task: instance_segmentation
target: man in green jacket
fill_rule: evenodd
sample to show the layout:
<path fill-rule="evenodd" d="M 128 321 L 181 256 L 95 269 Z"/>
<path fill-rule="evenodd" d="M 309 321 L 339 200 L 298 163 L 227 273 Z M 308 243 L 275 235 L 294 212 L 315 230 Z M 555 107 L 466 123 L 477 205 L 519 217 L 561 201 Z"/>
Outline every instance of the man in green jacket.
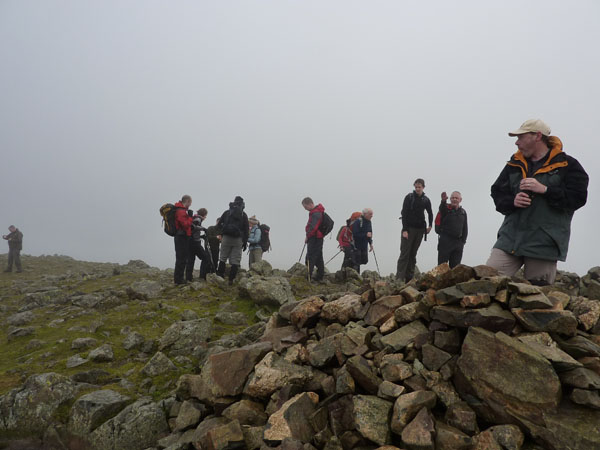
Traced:
<path fill-rule="evenodd" d="M 524 265 L 524 277 L 534 284 L 541 285 L 551 284 L 555 281 L 557 260 L 566 261 L 570 233 L 570 225 L 574 211 L 582 207 L 587 202 L 588 175 L 577 160 L 563 152 L 562 143 L 558 137 L 550 135 L 550 128 L 538 118 L 525 121 L 518 130 L 510 132 L 509 136 L 517 137 L 516 144 L 518 150 L 510 159 L 491 188 L 491 194 L 496 206 L 496 210 L 506 216 L 498 232 L 498 238 L 486 264 L 511 277 Z"/>
<path fill-rule="evenodd" d="M 8 262 L 8 266 L 3 272 L 12 272 L 13 261 L 19 274 L 22 270 L 20 257 L 20 253 L 22 249 L 22 243 L 23 235 L 13 224 L 8 228 L 10 232 L 8 235 L 2 235 L 3 239 L 7 240 L 9 245 Z"/>

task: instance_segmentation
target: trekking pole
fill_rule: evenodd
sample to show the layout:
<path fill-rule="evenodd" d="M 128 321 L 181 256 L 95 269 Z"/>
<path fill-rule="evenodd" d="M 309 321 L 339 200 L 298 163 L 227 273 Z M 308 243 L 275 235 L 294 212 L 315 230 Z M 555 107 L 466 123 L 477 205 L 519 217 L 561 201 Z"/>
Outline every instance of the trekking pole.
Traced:
<path fill-rule="evenodd" d="M 342 250 L 339 250 L 332 258 L 325 263 L 326 266 L 329 262 L 330 262 L 342 252 Z"/>
<path fill-rule="evenodd" d="M 305 249 L 307 244 L 305 243 L 300 256 L 298 262 L 300 262 Z"/>
<path fill-rule="evenodd" d="M 376 256 L 376 254 L 374 248 L 373 249 L 373 254 L 375 261 L 377 269 L 377 271 L 380 277 L 381 277 L 381 276 L 378 263 Z"/>

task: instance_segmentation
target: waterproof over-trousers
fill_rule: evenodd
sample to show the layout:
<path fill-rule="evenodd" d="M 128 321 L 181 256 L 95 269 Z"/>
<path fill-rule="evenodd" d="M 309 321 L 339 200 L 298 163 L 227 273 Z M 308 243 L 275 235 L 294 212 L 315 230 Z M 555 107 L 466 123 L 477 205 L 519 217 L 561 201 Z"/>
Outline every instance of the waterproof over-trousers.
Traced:
<path fill-rule="evenodd" d="M 463 254 L 464 242 L 459 238 L 450 237 L 442 234 L 439 239 L 438 246 L 438 265 L 448 261 L 450 269 L 461 263 Z"/>
<path fill-rule="evenodd" d="M 308 268 L 311 279 L 315 281 L 319 281 L 323 279 L 324 275 L 323 245 L 323 238 L 318 238 L 313 236 L 307 240 L 307 249 L 306 260 L 308 264 Z M 312 274 L 315 266 L 317 269 L 317 273 L 313 278 Z"/>
<path fill-rule="evenodd" d="M 174 238 L 176 261 L 175 260 L 174 279 L 175 284 L 184 284 L 184 272 L 186 268 L 188 261 L 188 255 L 190 252 L 190 237 L 186 235 L 176 235 Z"/>
<path fill-rule="evenodd" d="M 397 263 L 397 269 L 396 278 L 408 282 L 414 277 L 416 262 L 416 255 L 425 234 L 425 229 L 421 228 L 408 228 L 408 238 L 401 237 L 401 253 Z"/>

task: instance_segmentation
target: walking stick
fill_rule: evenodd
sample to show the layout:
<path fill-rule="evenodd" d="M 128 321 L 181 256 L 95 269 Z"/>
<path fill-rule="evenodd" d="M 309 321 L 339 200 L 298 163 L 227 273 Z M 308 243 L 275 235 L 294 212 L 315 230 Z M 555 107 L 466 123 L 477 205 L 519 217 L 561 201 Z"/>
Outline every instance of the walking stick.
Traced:
<path fill-rule="evenodd" d="M 307 244 L 305 243 L 300 256 L 298 262 L 300 262 L 305 249 Z"/>
<path fill-rule="evenodd" d="M 376 255 L 374 248 L 373 249 L 373 254 L 375 261 L 377 269 L 377 271 L 379 275 L 380 276 L 381 276 Z"/>
<path fill-rule="evenodd" d="M 332 258 L 325 263 L 326 266 L 329 262 L 330 262 L 342 252 L 342 250 L 339 250 Z"/>

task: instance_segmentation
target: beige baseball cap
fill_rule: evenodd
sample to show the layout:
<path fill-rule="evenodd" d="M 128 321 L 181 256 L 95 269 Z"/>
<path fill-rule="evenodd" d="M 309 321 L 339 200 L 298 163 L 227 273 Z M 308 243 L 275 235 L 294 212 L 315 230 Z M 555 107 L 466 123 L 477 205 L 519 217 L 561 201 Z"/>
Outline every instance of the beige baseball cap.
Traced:
<path fill-rule="evenodd" d="M 534 132 L 540 132 L 545 136 L 549 136 L 551 132 L 550 127 L 546 123 L 539 119 L 529 119 L 522 124 L 519 129 L 508 133 L 509 136 L 516 136 L 527 133 Z"/>

